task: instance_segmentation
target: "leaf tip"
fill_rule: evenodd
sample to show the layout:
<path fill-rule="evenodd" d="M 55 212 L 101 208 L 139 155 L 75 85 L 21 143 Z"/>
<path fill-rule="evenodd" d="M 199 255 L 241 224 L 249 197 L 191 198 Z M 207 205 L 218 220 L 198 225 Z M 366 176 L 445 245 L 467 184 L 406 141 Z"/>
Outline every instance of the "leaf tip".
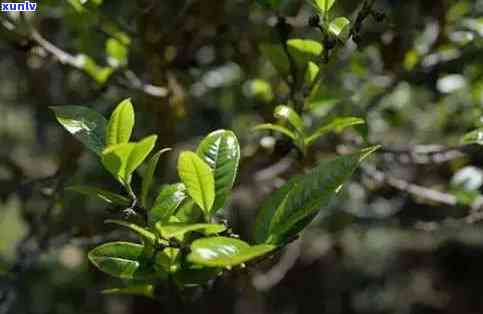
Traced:
<path fill-rule="evenodd" d="M 373 146 L 370 147 L 366 148 L 365 148 L 360 151 L 360 156 L 359 161 L 361 162 L 368 158 L 371 155 L 382 147 L 381 145 L 377 145 Z"/>

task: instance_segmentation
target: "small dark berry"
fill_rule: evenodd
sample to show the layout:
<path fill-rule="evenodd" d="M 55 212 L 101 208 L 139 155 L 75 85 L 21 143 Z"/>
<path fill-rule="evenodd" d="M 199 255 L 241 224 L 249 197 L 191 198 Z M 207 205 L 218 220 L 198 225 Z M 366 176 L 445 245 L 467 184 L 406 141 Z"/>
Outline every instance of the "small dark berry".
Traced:
<path fill-rule="evenodd" d="M 361 43 L 361 39 L 360 35 L 356 34 L 352 36 L 352 38 L 354 42 L 358 45 Z"/>
<path fill-rule="evenodd" d="M 387 15 L 383 12 L 380 12 L 374 11 L 373 10 L 372 15 L 375 21 L 379 22 L 383 22 L 385 20 L 386 16 Z"/>
<path fill-rule="evenodd" d="M 320 17 L 317 15 L 312 15 L 309 19 L 309 26 L 312 27 L 318 27 L 320 23 Z"/>
<path fill-rule="evenodd" d="M 325 49 L 330 50 L 334 48 L 336 44 L 336 42 L 334 38 L 328 37 L 330 38 L 326 38 L 324 42 L 325 48 Z"/>
<path fill-rule="evenodd" d="M 285 18 L 280 18 L 276 26 L 279 32 L 282 36 L 284 38 L 288 37 L 288 36 L 292 31 L 293 30 L 292 26 L 288 23 L 286 22 Z"/>

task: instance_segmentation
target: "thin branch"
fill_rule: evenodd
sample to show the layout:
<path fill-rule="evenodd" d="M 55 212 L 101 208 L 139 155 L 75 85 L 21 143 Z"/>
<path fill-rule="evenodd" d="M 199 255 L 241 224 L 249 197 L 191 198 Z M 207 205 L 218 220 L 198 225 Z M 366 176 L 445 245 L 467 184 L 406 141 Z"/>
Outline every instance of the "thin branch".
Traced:
<path fill-rule="evenodd" d="M 361 8 L 357 14 L 355 20 L 350 29 L 349 33 L 349 37 L 352 37 L 357 44 L 360 38 L 360 34 L 362 31 L 362 27 L 365 20 L 374 13 L 373 7 L 375 3 L 375 0 L 365 0 Z"/>
<path fill-rule="evenodd" d="M 439 145 L 417 145 L 410 147 L 394 147 L 382 146 L 378 152 L 378 153 L 382 154 L 385 159 L 403 164 L 418 164 L 422 165 L 431 164 L 440 164 L 464 157 L 465 156 L 465 152 L 468 148 L 467 146 L 455 147 L 446 147 Z"/>
<path fill-rule="evenodd" d="M 301 246 L 302 242 L 299 238 L 297 241 L 293 242 L 283 253 L 280 259 L 271 269 L 264 273 L 258 273 L 253 276 L 252 281 L 254 286 L 260 291 L 268 291 L 281 282 L 290 269 L 295 265 L 300 255 L 301 251 Z"/>
<path fill-rule="evenodd" d="M 123 77 L 117 77 L 116 81 L 117 85 L 139 91 L 153 97 L 163 98 L 167 96 L 168 92 L 167 88 L 145 83 L 131 70 L 127 70 L 123 72 Z M 66 52 L 54 45 L 41 36 L 35 29 L 32 33 L 32 39 L 38 44 L 62 63 L 70 66 L 82 71 L 84 71 L 82 59 Z"/>
<path fill-rule="evenodd" d="M 377 168 L 370 166 L 366 165 L 362 167 L 363 172 L 369 177 L 381 184 L 386 184 L 396 189 L 422 199 L 441 204 L 448 206 L 456 206 L 458 203 L 456 196 L 407 182 L 407 181 L 397 178 L 396 178 L 376 169 Z"/>
<path fill-rule="evenodd" d="M 60 63 L 73 68 L 82 72 L 85 72 L 84 65 L 84 60 L 78 55 L 74 55 L 60 48 L 42 36 L 39 32 L 32 28 L 30 35 L 26 38 L 29 40 L 35 45 L 39 46 L 50 55 L 60 62 Z M 111 81 L 116 85 L 138 91 L 150 96 L 158 98 L 163 98 L 168 96 L 169 92 L 166 87 L 158 86 L 143 82 L 132 70 L 121 70 L 120 73 L 113 73 L 113 77 Z M 17 36 L 26 37 L 20 34 L 16 33 Z"/>
<path fill-rule="evenodd" d="M 262 181 L 271 181 L 275 179 L 290 169 L 296 160 L 290 154 L 276 163 L 264 169 L 257 172 L 254 176 L 255 180 L 259 182 Z"/>
<path fill-rule="evenodd" d="M 118 81 L 119 85 L 138 91 L 150 96 L 159 98 L 163 98 L 168 96 L 169 92 L 167 88 L 146 83 L 143 82 L 134 72 L 130 70 L 126 70 L 124 73 L 124 78 L 120 78 Z"/>
<path fill-rule="evenodd" d="M 31 39 L 40 46 L 47 52 L 53 56 L 61 63 L 75 68 L 81 70 L 83 70 L 82 60 L 75 56 L 70 54 L 54 45 L 41 36 L 40 33 L 35 30 L 32 30 L 31 35 Z"/>

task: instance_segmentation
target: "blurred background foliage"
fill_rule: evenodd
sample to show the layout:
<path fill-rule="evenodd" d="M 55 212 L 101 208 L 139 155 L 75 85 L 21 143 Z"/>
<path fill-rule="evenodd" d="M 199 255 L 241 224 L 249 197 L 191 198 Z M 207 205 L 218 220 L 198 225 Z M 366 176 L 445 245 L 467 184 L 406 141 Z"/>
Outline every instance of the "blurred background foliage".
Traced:
<path fill-rule="evenodd" d="M 364 23 L 358 46 L 351 40 L 323 68 L 322 83 L 306 102 L 304 120 L 309 127 L 339 116 L 354 116 L 366 119 L 366 127 L 324 137 L 311 149 L 308 159 L 312 161 L 344 153 L 365 142 L 382 145 L 380 152 L 361 169 L 330 208 L 325 208 L 307 232 L 271 262 L 256 269 L 242 269 L 191 296 L 183 309 L 170 307 L 171 290 L 167 287 L 160 303 L 140 298 L 100 294 L 116 280 L 103 275 L 87 264 L 86 251 L 104 240 L 127 238 L 101 222 L 111 214 L 103 203 L 64 191 L 63 186 L 84 183 L 120 189 L 101 167 L 96 157 L 82 149 L 80 144 L 57 125 L 49 105 L 84 105 L 106 114 L 121 100 L 130 96 L 136 108 L 136 136 L 154 133 L 159 135 L 158 146 L 175 148 L 158 170 L 158 182 L 174 182 L 177 151 L 192 147 L 210 131 L 221 128 L 233 129 L 240 139 L 242 150 L 241 171 L 231 203 L 224 213 L 238 233 L 249 239 L 254 216 L 260 201 L 299 169 L 290 144 L 280 136 L 251 130 L 258 123 L 273 122 L 273 108 L 287 101 L 290 91 L 285 77 L 279 75 L 259 46 L 278 41 L 274 27 L 278 14 L 247 0 L 144 0 L 128 1 L 98 0 L 41 0 L 37 12 L 22 14 L 0 13 L 0 297 L 0 313 L 94 313 L 150 313 L 194 311 L 198 313 L 483 313 L 483 232 L 479 223 L 483 215 L 483 157 L 481 147 L 462 143 L 463 135 L 483 126 L 483 0 L 377 0 L 374 7 L 387 16 L 381 23 L 369 18 Z M 289 38 L 309 38 L 322 42 L 321 34 L 307 25 L 314 9 L 303 1 L 289 1 L 288 21 L 294 28 Z M 337 0 L 333 14 L 355 18 L 362 1 Z"/>

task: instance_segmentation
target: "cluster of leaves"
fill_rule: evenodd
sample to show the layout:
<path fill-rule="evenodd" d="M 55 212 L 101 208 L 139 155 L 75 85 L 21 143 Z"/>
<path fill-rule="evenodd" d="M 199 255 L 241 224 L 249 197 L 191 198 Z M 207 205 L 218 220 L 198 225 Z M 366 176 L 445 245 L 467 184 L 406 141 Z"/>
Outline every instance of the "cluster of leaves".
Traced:
<path fill-rule="evenodd" d="M 302 118 L 295 110 L 288 106 L 280 105 L 275 108 L 274 113 L 275 118 L 280 122 L 276 124 L 269 123 L 257 125 L 254 130 L 268 130 L 278 132 L 288 137 L 299 151 L 305 154 L 308 148 L 318 139 L 322 136 L 333 131 L 340 132 L 345 129 L 352 126 L 364 124 L 364 120 L 356 117 L 337 117 L 327 124 L 322 126 L 311 132 L 306 127 Z"/>
<path fill-rule="evenodd" d="M 343 45 L 350 38 L 350 20 L 345 17 L 330 18 L 330 13 L 336 0 L 314 0 L 310 2 L 316 13 L 309 19 L 309 26 L 319 29 L 322 35 L 322 43 L 311 39 L 288 38 L 290 28 L 278 26 L 281 42 L 277 44 L 262 44 L 260 48 L 262 52 L 268 59 L 281 76 L 289 78 L 287 82 L 292 91 L 287 105 L 280 105 L 275 108 L 274 113 L 277 123 L 267 123 L 256 126 L 254 130 L 266 130 L 278 132 L 289 138 L 293 144 L 304 156 L 308 149 L 320 137 L 332 131 L 340 132 L 349 127 L 364 124 L 364 120 L 357 117 L 338 117 L 326 124 L 311 130 L 307 127 L 302 115 L 304 111 L 310 109 L 310 104 L 320 95 L 321 61 L 328 62 L 329 55 L 333 49 Z M 283 10 L 285 1 L 269 1 L 259 0 L 260 4 L 269 9 L 277 11 Z M 299 96 L 298 91 L 303 91 Z M 281 21 L 282 25 L 286 22 Z M 274 97 L 265 97 L 271 99 Z"/>
<path fill-rule="evenodd" d="M 170 149 L 163 149 L 150 156 L 155 146 L 157 137 L 153 134 L 137 142 L 130 141 L 135 121 L 133 106 L 129 99 L 119 103 L 108 121 L 100 114 L 88 108 L 76 106 L 52 107 L 58 121 L 89 149 L 98 155 L 104 167 L 124 188 L 125 193 L 121 194 L 90 186 L 75 186 L 70 189 L 84 194 L 101 198 L 111 204 L 124 206 L 123 219 L 106 221 L 127 228 L 139 236 L 141 243 L 121 242 L 107 243 L 93 249 L 89 254 L 90 261 L 103 272 L 127 281 L 127 287 L 109 290 L 113 292 L 140 294 L 153 297 L 156 285 L 164 280 L 172 280 L 180 289 L 204 284 L 220 275 L 225 271 L 254 260 L 270 256 L 270 252 L 287 244 L 309 224 L 321 208 L 327 206 L 362 160 L 377 148 L 372 147 L 353 154 L 322 162 L 306 174 L 292 178 L 261 205 L 254 229 L 253 245 L 240 240 L 225 223 L 219 223 L 215 214 L 224 208 L 234 184 L 240 158 L 240 150 L 237 138 L 233 132 L 224 130 L 215 131 L 202 140 L 195 152 L 185 151 L 179 154 L 177 166 L 180 182 L 161 186 L 153 202 L 149 198 L 154 180 L 156 168 L 161 155 Z M 143 163 L 145 163 L 140 190 L 132 186 L 132 177 Z"/>
<path fill-rule="evenodd" d="M 131 46 L 131 39 L 128 33 L 125 31 L 116 23 L 102 15 L 99 7 L 103 5 L 104 0 L 69 0 L 62 4 L 57 1 L 49 1 L 43 2 L 39 9 L 48 12 L 58 9 L 63 10 L 67 20 L 69 29 L 77 33 L 82 44 L 80 52 L 72 56 L 72 65 L 94 80 L 97 84 L 102 85 L 106 84 L 117 72 L 125 69 L 127 65 Z M 92 35 L 92 28 L 97 26 L 107 38 L 103 39 L 104 43 L 104 48 L 101 54 L 98 48 L 93 49 L 89 48 L 92 43 L 93 46 L 97 37 Z"/>

